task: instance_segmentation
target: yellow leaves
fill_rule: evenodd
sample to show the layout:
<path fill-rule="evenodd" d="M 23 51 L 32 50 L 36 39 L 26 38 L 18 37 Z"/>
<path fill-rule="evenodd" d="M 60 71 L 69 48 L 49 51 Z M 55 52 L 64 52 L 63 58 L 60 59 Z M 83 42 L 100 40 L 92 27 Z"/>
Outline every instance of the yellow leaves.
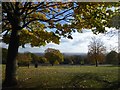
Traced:
<path fill-rule="evenodd" d="M 91 7 L 88 5 L 86 5 L 86 8 L 89 9 Z"/>
<path fill-rule="evenodd" d="M 55 9 L 58 7 L 56 5 L 52 7 Z"/>
<path fill-rule="evenodd" d="M 102 20 L 106 20 L 106 21 L 111 19 L 112 15 L 113 15 L 113 11 L 109 11 L 109 8 L 107 11 L 108 5 L 105 4 L 107 3 L 95 3 L 91 2 L 93 3 L 76 3 L 78 4 L 78 8 L 76 8 L 74 9 L 75 21 L 76 21 L 75 24 L 75 28 L 77 28 L 78 30 L 79 27 L 84 28 L 90 29 L 96 27 L 98 32 L 102 32 L 103 31 L 98 29 L 100 28 L 107 25 L 107 22 L 106 22 L 103 24 Z"/>
<path fill-rule="evenodd" d="M 51 48 L 49 48 L 45 50 L 45 59 L 46 57 L 48 61 L 52 64 L 58 64 L 63 61 L 63 56 L 61 52 L 59 50 Z"/>
<path fill-rule="evenodd" d="M 34 34 L 30 32 L 29 31 L 29 35 L 33 36 L 32 35 Z"/>
<path fill-rule="evenodd" d="M 60 63 L 57 61 L 57 60 L 53 63 L 57 65 Z M 55 73 L 56 73 L 56 72 L 55 71 Z"/>
<path fill-rule="evenodd" d="M 32 48 L 34 46 L 40 46 L 44 45 L 43 46 L 47 44 L 45 43 L 53 42 L 57 44 L 59 44 L 59 40 L 60 38 L 52 32 L 48 32 L 42 29 L 33 29 L 32 31 L 26 30 L 28 29 L 23 29 L 20 34 L 20 42 L 22 45 L 26 43 L 31 43 Z"/>
<path fill-rule="evenodd" d="M 39 12 L 38 13 L 38 18 L 45 20 L 47 20 L 47 19 L 46 15 Z"/>
<path fill-rule="evenodd" d="M 89 28 L 87 29 L 91 29 L 91 25 L 86 26 Z"/>
<path fill-rule="evenodd" d="M 21 33 L 28 34 L 30 32 L 26 29 L 23 29 L 21 32 Z"/>
<path fill-rule="evenodd" d="M 47 20 L 47 19 L 46 15 L 40 12 L 33 12 L 35 13 L 31 14 L 32 17 L 38 19 L 40 19 Z"/>

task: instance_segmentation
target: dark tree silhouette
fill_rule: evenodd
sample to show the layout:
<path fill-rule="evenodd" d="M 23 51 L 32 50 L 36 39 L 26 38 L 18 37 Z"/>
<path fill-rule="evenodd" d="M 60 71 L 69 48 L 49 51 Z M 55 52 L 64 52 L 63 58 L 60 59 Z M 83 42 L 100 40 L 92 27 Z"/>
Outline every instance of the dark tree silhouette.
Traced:
<path fill-rule="evenodd" d="M 106 56 L 106 63 L 111 64 L 118 64 L 119 63 L 118 60 L 118 53 L 116 51 L 113 51 L 109 52 Z"/>

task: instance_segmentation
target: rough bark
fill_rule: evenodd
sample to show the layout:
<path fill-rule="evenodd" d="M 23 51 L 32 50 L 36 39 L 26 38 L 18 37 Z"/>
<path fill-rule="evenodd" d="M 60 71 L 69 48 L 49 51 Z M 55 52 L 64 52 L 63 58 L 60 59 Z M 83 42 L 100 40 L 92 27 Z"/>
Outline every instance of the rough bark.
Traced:
<path fill-rule="evenodd" d="M 8 52 L 6 66 L 5 81 L 3 83 L 3 88 L 5 86 L 6 87 L 13 86 L 17 85 L 16 72 L 16 57 L 18 53 L 19 41 L 18 28 L 13 28 L 11 35 L 10 42 L 9 43 Z"/>

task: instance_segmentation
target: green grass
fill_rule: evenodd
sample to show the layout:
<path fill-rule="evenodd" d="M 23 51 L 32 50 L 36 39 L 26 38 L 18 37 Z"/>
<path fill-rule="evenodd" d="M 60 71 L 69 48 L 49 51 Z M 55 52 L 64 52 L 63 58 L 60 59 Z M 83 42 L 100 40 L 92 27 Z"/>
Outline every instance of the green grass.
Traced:
<path fill-rule="evenodd" d="M 115 88 L 119 87 L 120 83 L 119 82 L 118 75 L 120 67 L 116 67 L 102 66 L 97 67 L 93 66 L 40 66 L 37 68 L 35 68 L 32 66 L 29 67 L 31 68 L 23 67 L 18 68 L 17 72 L 19 84 L 19 87 L 24 88 Z M 3 66 L 3 72 L 2 70 L 3 76 L 3 81 L 4 79 L 4 72 L 5 66 Z"/>

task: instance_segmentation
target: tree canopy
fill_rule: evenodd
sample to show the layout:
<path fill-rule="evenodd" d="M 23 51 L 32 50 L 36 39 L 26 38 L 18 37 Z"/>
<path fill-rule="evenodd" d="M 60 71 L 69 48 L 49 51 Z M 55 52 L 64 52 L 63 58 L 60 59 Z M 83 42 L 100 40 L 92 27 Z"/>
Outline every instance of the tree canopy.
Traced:
<path fill-rule="evenodd" d="M 54 64 L 59 62 L 59 63 L 63 62 L 64 58 L 62 53 L 58 50 L 50 48 L 49 48 L 45 50 L 45 57 L 52 65 L 53 67 Z"/>
<path fill-rule="evenodd" d="M 64 36 L 72 39 L 71 34 L 71 32 L 76 31 L 74 30 L 80 31 L 84 28 L 92 29 L 94 33 L 106 32 L 105 31 L 105 27 L 118 27 L 118 23 L 117 26 L 111 25 L 112 23 L 111 21 L 112 19 L 116 14 L 117 13 L 117 17 L 119 17 L 118 11 L 116 9 L 116 8 L 113 10 L 110 9 L 110 7 L 118 7 L 119 5 L 119 3 L 101 2 L 102 3 L 94 2 L 70 2 L 66 3 L 58 2 L 3 2 L 2 7 L 2 12 L 3 10 L 2 17 L 2 24 L 3 32 L 5 33 L 3 37 L 3 41 L 8 44 L 9 42 L 11 32 L 13 28 L 14 27 L 15 27 L 17 23 L 19 24 L 16 28 L 19 30 L 20 40 L 19 46 L 20 45 L 24 46 L 27 43 L 31 44 L 31 46 L 39 46 L 44 45 L 52 41 L 53 42 L 59 44 L 59 42 L 60 36 Z M 116 10 L 116 13 L 113 12 L 115 12 Z"/>

